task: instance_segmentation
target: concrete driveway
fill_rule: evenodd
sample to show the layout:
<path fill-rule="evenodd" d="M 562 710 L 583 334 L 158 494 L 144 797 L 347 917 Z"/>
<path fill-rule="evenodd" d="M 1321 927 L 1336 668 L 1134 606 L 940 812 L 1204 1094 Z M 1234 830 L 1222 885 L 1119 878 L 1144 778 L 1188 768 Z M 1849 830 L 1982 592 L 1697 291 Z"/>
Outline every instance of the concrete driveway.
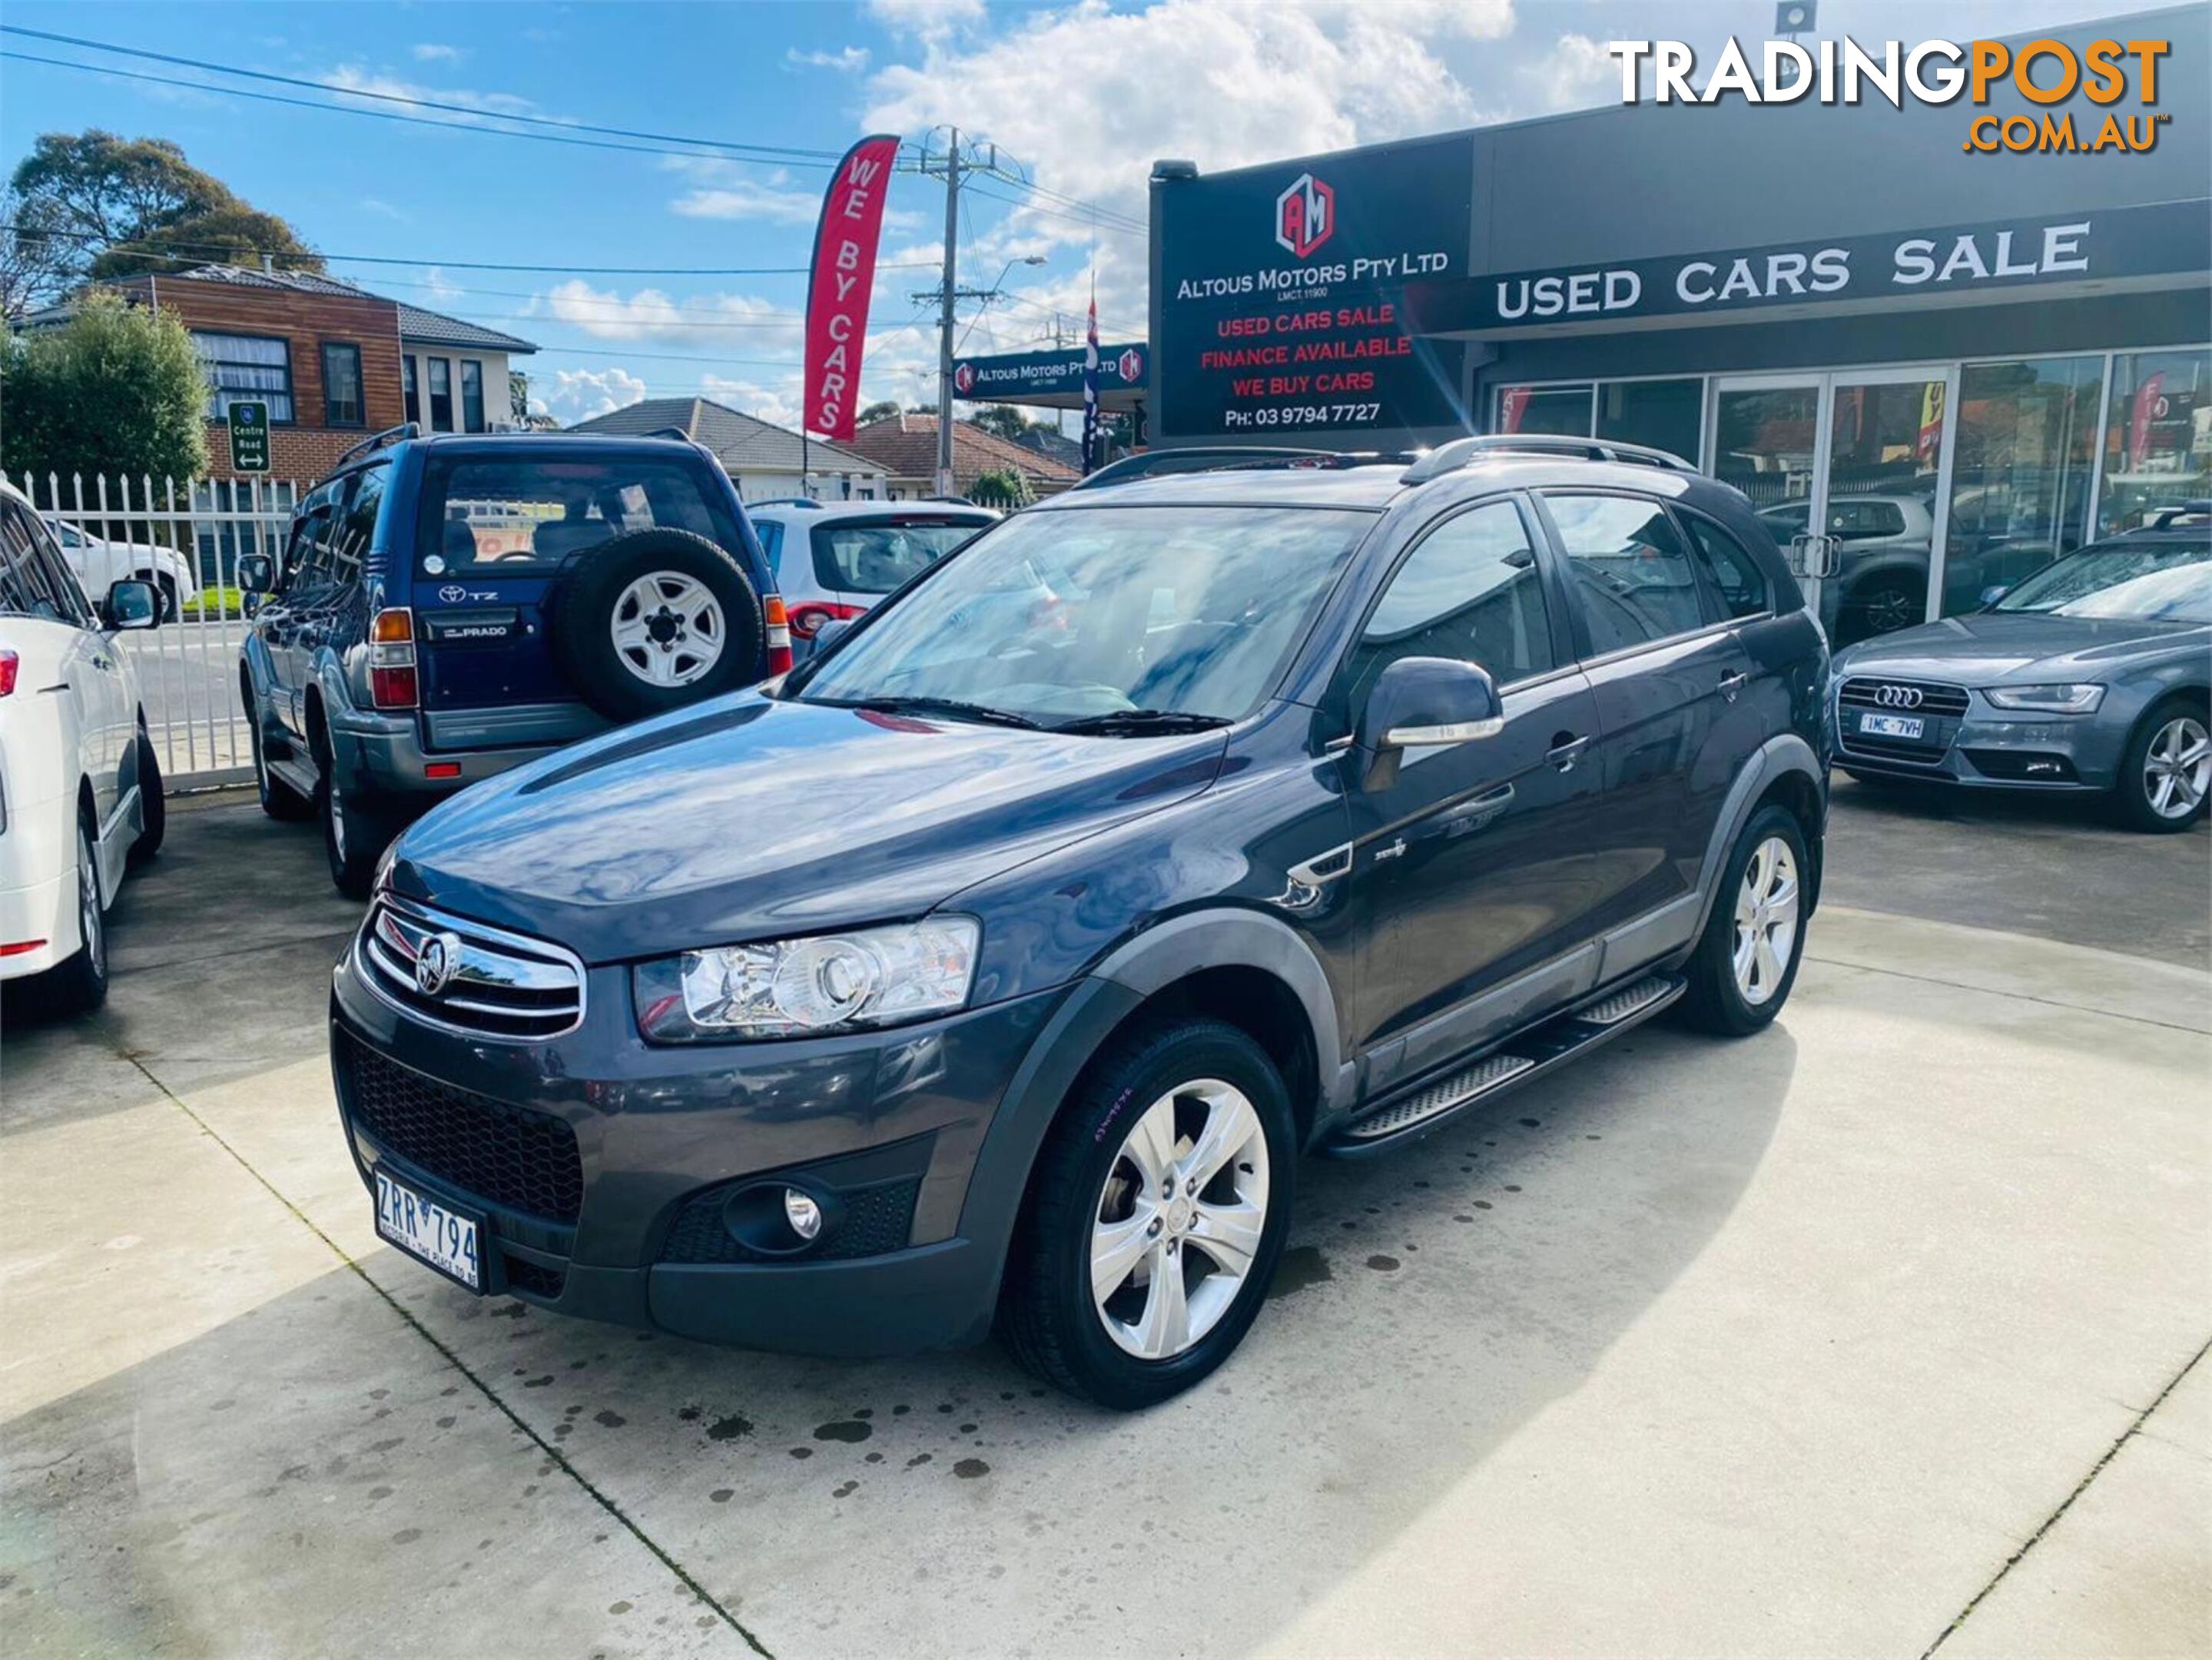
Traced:
<path fill-rule="evenodd" d="M 0 1134 L 0 1608 L 10 1654 L 1172 1655 L 2201 1654 L 2212 1620 L 2211 1231 L 2212 982 L 2197 968 L 1840 905 L 1816 918 L 1796 999 L 1777 1029 L 1730 1046 L 1652 1026 L 1394 1160 L 1304 1167 L 1290 1259 L 1240 1356 L 1194 1394 L 1139 1418 L 1097 1414 L 1042 1392 L 994 1349 L 864 1365 L 726 1353 L 472 1299 L 380 1246 L 334 1120 L 321 1026 L 326 972 L 356 914 L 330 892 L 312 829 L 265 824 L 248 804 L 178 812 L 167 853 L 118 908 L 113 997 L 97 1020 L 7 1031 Z M 2168 903 L 2202 919 L 2203 881 Z M 2061 859 L 2018 879 L 2063 884 Z"/>

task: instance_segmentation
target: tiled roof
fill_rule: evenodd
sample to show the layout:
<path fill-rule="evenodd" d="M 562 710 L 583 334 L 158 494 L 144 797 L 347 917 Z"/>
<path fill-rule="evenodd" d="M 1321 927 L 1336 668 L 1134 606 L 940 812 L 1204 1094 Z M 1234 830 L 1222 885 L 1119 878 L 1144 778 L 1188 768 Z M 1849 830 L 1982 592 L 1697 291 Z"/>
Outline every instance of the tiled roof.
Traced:
<path fill-rule="evenodd" d="M 986 472 L 1012 470 L 1034 480 L 1071 484 L 1081 476 L 1078 469 L 961 421 L 953 425 L 953 460 L 956 482 L 964 489 Z M 933 414 L 901 414 L 859 428 L 849 447 L 874 459 L 896 477 L 928 477 L 933 474 L 937 460 L 938 417 Z"/>
<path fill-rule="evenodd" d="M 575 424 L 570 430 L 638 435 L 672 427 L 682 430 L 716 454 L 726 469 L 799 472 L 802 471 L 802 435 L 703 398 L 649 398 Z M 804 468 L 808 472 L 882 473 L 882 465 L 853 450 L 811 437 L 803 442 Z"/>
<path fill-rule="evenodd" d="M 538 349 L 533 342 L 402 302 L 398 302 L 399 330 L 403 341 L 430 344 L 501 351 L 512 355 L 535 353 Z"/>
<path fill-rule="evenodd" d="M 176 273 L 159 273 L 164 278 L 386 301 L 396 307 L 402 340 L 418 344 L 525 355 L 537 352 L 538 345 L 526 339 L 400 301 L 395 301 L 346 280 L 303 271 L 269 271 L 213 263 Z M 67 307 L 51 307 L 59 317 L 40 313 L 37 321 L 66 320 Z"/>

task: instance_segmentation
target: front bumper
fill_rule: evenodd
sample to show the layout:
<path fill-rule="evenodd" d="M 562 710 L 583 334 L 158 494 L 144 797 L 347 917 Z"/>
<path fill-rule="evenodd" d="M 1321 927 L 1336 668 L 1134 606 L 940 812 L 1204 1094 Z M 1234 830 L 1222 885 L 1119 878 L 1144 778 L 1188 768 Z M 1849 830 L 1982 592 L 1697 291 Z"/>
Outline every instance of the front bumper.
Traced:
<path fill-rule="evenodd" d="M 740 1347 L 842 1355 L 885 1354 L 977 1341 L 989 1329 L 1002 1263 L 1005 1239 L 962 1237 L 969 1181 L 1008 1088 L 1066 988 L 875 1034 L 735 1045 L 649 1047 L 635 1033 L 626 968 L 589 970 L 584 1024 L 566 1036 L 536 1043 L 490 1039 L 428 1027 L 378 994 L 350 948 L 334 972 L 330 1016 L 335 1082 L 351 1152 L 366 1186 L 377 1168 L 485 1219 L 487 1291 L 524 1298 L 558 1311 Z M 453 1177 L 470 1162 L 444 1142 L 412 1158 L 379 1140 L 368 1091 L 388 1082 L 396 1067 L 409 1084 L 558 1122 L 553 1134 L 574 1136 L 574 1200 L 502 1204 Z M 797 1178 L 836 1200 L 849 1193 L 854 1226 L 867 1195 L 896 1189 L 912 1207 L 861 1256 L 835 1256 L 853 1241 L 827 1231 L 816 1251 L 781 1260 L 691 1260 L 750 1255 L 723 1236 L 720 1191 L 766 1174 Z"/>
<path fill-rule="evenodd" d="M 1848 771 L 1926 781 L 1972 788 L 2064 794 L 2102 793 L 2113 787 L 2128 729 L 2124 714 L 2108 718 L 2106 708 L 2086 715 L 1998 714 L 1976 692 L 1963 716 L 1934 718 L 1930 745 L 1917 745 L 1872 741 L 1856 733 L 1853 710 L 1830 702 L 1837 728 L 1836 763 Z"/>

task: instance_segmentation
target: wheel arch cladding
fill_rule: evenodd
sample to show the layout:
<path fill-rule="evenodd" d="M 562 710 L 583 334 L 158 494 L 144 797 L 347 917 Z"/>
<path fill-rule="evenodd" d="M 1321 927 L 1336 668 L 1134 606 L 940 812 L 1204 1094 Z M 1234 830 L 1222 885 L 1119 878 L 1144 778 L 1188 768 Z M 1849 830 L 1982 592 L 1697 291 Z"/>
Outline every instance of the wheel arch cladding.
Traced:
<path fill-rule="evenodd" d="M 1701 867 L 1699 885 L 1703 900 L 1696 933 L 1701 934 L 1717 895 L 1719 880 L 1729 854 L 1743 828 L 1758 811 L 1769 804 L 1784 806 L 1798 821 L 1811 866 L 1804 915 L 1809 918 L 1817 904 L 1822 869 L 1826 795 L 1823 772 L 1811 745 L 1793 732 L 1771 737 L 1740 771 L 1716 823 Z"/>

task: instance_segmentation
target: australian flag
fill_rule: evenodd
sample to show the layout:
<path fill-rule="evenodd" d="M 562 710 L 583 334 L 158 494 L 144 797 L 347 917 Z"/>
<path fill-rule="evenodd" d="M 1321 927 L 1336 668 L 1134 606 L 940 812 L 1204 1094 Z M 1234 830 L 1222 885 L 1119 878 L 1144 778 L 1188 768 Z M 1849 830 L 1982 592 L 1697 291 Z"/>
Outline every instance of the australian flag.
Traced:
<path fill-rule="evenodd" d="M 1087 475 L 1103 465 L 1105 437 L 1100 417 L 1098 382 L 1100 353 L 1095 294 L 1090 302 L 1083 379 L 1084 417 L 1082 441 L 1083 471 Z"/>

